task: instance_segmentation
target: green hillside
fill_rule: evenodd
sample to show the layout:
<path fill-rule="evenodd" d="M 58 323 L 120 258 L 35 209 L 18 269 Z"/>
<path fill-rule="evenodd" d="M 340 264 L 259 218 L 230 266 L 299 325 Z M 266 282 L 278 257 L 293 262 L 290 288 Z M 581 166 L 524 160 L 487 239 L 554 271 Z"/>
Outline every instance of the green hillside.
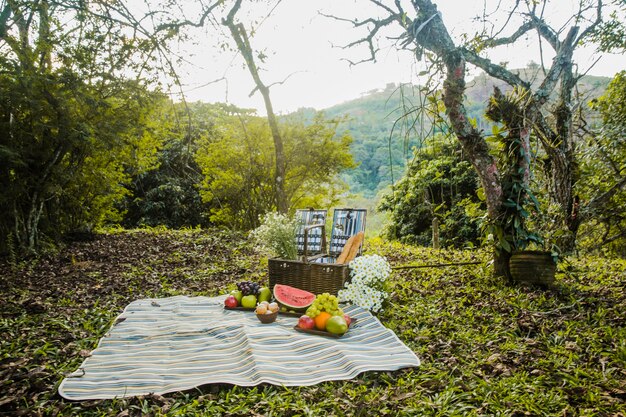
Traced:
<path fill-rule="evenodd" d="M 392 179 L 397 180 L 401 176 L 405 166 L 412 154 L 411 148 L 420 145 L 419 137 L 426 134 L 414 129 L 408 133 L 407 120 L 401 119 L 403 108 L 411 108 L 419 103 L 418 87 L 389 84 L 383 89 L 369 91 L 359 98 L 345 102 L 323 110 L 327 117 L 345 118 L 337 131 L 349 131 L 354 140 L 351 149 L 358 167 L 343 175 L 343 179 L 350 185 L 350 192 L 372 197 L 381 189 L 391 184 Z M 299 109 L 297 115 L 310 119 L 316 110 L 310 108 Z"/>
<path fill-rule="evenodd" d="M 416 113 L 404 120 L 400 120 L 404 109 L 418 106 L 420 102 L 419 87 L 406 85 L 401 86 L 391 83 L 384 88 L 366 92 L 360 97 L 323 110 L 328 117 L 346 117 L 339 130 L 348 130 L 353 137 L 352 152 L 358 167 L 345 174 L 343 178 L 349 185 L 352 193 L 362 194 L 366 197 L 373 197 L 380 190 L 391 184 L 392 178 L 396 181 L 402 176 L 405 167 L 412 155 L 411 148 L 420 146 L 421 138 L 429 132 L 430 122 L 425 118 L 425 126 L 416 125 L 413 129 L 408 129 L 407 125 L 412 123 L 410 119 L 416 119 Z M 470 117 L 475 118 L 480 126 L 484 128 L 489 127 L 482 114 L 484 105 L 496 85 L 504 92 L 511 89 L 503 83 L 484 74 L 480 74 L 468 83 L 466 94 L 468 99 L 467 108 Z M 579 92 L 583 95 L 583 101 L 587 101 L 602 94 L 610 81 L 609 77 L 583 76 Z M 531 64 L 527 69 L 515 70 L 522 78 L 531 81 L 540 78 L 540 68 Z M 305 108 L 295 113 L 308 119 L 315 113 L 315 109 Z"/>

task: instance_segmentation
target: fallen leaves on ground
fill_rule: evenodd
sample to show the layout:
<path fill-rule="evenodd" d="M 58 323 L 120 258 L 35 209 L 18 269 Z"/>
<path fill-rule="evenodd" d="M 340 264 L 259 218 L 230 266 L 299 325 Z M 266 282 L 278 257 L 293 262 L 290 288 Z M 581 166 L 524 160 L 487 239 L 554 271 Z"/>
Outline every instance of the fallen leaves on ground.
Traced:
<path fill-rule="evenodd" d="M 67 243 L 54 254 L 12 265 L 0 260 L 0 411 L 13 415 L 263 415 L 488 415 L 521 416 L 525 415 L 592 416 L 626 415 L 626 350 L 625 309 L 626 261 L 589 257 L 568 260 L 567 273 L 559 272 L 555 287 L 547 290 L 508 285 L 492 277 L 484 251 L 437 251 L 370 239 L 366 252 L 386 255 L 393 265 L 480 261 L 484 264 L 395 271 L 389 283 L 390 303 L 378 317 L 423 360 L 422 367 L 394 372 L 368 372 L 353 380 L 322 383 L 312 387 L 290 388 L 266 385 L 252 388 L 216 384 L 181 393 L 101 401 L 67 402 L 56 393 L 61 379 L 77 370 L 126 305 L 136 299 L 186 295 L 217 295 L 242 278 L 266 283 L 266 267 L 243 234 L 212 229 L 176 231 L 157 230 L 131 231 L 96 235 L 92 241 Z"/>

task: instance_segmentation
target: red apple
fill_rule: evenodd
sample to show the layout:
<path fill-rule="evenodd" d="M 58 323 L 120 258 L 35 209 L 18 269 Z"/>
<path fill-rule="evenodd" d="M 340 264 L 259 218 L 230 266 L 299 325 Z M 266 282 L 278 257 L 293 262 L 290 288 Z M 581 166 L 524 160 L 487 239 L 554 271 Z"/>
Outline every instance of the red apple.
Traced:
<path fill-rule="evenodd" d="M 230 295 L 225 299 L 224 304 L 225 306 L 230 308 L 237 307 L 238 305 L 237 299 L 232 295 Z"/>
<path fill-rule="evenodd" d="M 343 317 L 346 322 L 348 326 L 349 327 L 351 323 L 352 320 L 349 315 L 345 314 L 344 313 Z"/>
<path fill-rule="evenodd" d="M 298 327 L 302 328 L 303 329 L 313 329 L 315 326 L 315 321 L 310 317 L 306 315 L 304 315 L 299 318 L 298 323 Z"/>

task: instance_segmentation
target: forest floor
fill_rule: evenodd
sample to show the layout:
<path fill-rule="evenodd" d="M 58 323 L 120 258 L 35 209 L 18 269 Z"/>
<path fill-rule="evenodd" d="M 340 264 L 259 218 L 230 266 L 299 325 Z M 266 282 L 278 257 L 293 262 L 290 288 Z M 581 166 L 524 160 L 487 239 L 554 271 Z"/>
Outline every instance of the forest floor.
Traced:
<path fill-rule="evenodd" d="M 561 262 L 555 287 L 545 290 L 508 285 L 491 277 L 491 270 L 486 264 L 452 267 L 397 270 L 389 281 L 390 305 L 377 317 L 422 359 L 422 367 L 392 372 L 367 372 L 352 380 L 328 382 L 309 387 L 293 388 L 266 385 L 250 388 L 210 384 L 188 392 L 113 400 L 74 402 L 63 400 L 56 391 L 64 376 L 76 370 L 126 305 L 139 298 L 179 295 L 219 295 L 231 284 L 243 279 L 266 282 L 266 265 L 243 235 L 217 230 L 171 231 L 148 230 L 101 234 L 90 241 L 69 243 L 56 253 L 36 260 L 19 262 L 0 259 L 0 415 L 184 415 L 273 415 L 277 416 L 334 415 L 485 415 L 626 416 L 626 261 L 588 257 Z M 487 261 L 487 254 L 480 251 L 436 251 L 370 239 L 365 252 L 386 255 L 392 264 Z"/>

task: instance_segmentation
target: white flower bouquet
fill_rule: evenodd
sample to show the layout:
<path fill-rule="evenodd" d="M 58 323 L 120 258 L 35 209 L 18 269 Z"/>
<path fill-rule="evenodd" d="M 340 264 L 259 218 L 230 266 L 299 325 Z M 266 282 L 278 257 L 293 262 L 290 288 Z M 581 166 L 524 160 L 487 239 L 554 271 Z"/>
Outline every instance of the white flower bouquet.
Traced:
<path fill-rule="evenodd" d="M 286 215 L 274 212 L 270 212 L 265 215 L 260 226 L 252 231 L 250 235 L 258 250 L 269 257 L 270 256 L 278 257 L 284 259 L 297 259 L 297 252 L 296 237 L 299 225 L 297 220 Z"/>
<path fill-rule="evenodd" d="M 353 260 L 350 264 L 351 283 L 345 283 L 345 289 L 340 290 L 338 294 L 341 300 L 351 302 L 364 308 L 372 311 L 377 312 L 381 310 L 383 301 L 387 298 L 388 294 L 384 290 L 384 283 L 390 275 L 391 269 L 390 265 L 385 258 L 379 255 L 364 255 Z"/>

